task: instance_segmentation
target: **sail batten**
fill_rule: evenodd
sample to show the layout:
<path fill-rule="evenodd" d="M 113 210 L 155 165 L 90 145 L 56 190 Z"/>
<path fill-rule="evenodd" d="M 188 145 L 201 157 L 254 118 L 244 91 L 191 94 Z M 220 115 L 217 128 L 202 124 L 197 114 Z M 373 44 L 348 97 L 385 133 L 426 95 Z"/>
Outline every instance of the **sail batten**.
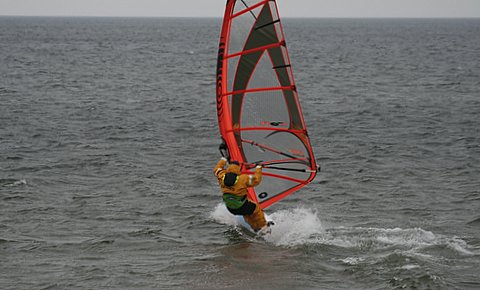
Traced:
<path fill-rule="evenodd" d="M 244 55 L 251 54 L 260 51 L 264 51 L 268 49 L 274 48 L 276 47 L 285 46 L 285 41 L 283 40 L 279 41 L 279 42 L 267 45 L 254 48 L 231 54 L 223 56 L 226 59 L 237 57 Z"/>
<path fill-rule="evenodd" d="M 280 18 L 275 0 L 228 0 L 226 6 L 219 47 L 217 71 L 217 110 L 220 133 L 227 146 L 231 159 L 238 161 L 243 165 L 244 172 L 248 173 L 253 171 L 254 165 L 260 163 L 264 165 L 264 177 L 262 183 L 255 188 L 249 189 L 249 197 L 259 202 L 262 208 L 268 207 L 311 182 L 316 174 L 316 163 L 308 136 L 300 104 Z"/>
<path fill-rule="evenodd" d="M 277 87 L 270 87 L 256 88 L 241 90 L 223 93 L 222 96 L 234 95 L 237 94 L 243 94 L 256 92 L 275 91 L 291 90 L 295 90 L 295 87 L 293 86 L 281 86 Z"/>
<path fill-rule="evenodd" d="M 235 18 L 244 14 L 250 12 L 255 9 L 262 5 L 263 5 L 267 2 L 271 1 L 272 0 L 261 1 L 255 5 L 249 6 L 244 2 L 246 1 L 241 0 L 241 1 L 244 5 L 247 8 L 243 10 L 232 15 L 232 18 Z M 256 20 L 256 17 L 253 13 L 252 15 Z"/>

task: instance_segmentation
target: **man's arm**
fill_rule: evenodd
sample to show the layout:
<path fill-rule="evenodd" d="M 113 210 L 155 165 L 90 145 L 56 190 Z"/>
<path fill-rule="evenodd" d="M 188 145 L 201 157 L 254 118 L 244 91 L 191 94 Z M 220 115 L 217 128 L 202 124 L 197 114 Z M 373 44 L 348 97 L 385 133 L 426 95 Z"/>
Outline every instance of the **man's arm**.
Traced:
<path fill-rule="evenodd" d="M 249 175 L 248 187 L 253 187 L 259 185 L 262 180 L 262 167 L 261 165 L 257 165 L 255 169 L 255 173 L 253 175 Z"/>
<path fill-rule="evenodd" d="M 223 171 L 225 166 L 227 163 L 227 159 L 223 157 L 219 160 L 219 161 L 215 167 L 213 171 L 215 176 L 218 178 L 219 178 L 219 174 Z"/>

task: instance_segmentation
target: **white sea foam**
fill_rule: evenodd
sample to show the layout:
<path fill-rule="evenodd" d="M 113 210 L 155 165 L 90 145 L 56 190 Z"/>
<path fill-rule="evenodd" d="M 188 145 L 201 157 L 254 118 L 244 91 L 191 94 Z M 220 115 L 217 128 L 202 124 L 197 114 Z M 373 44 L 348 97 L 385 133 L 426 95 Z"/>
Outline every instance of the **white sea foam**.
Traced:
<path fill-rule="evenodd" d="M 360 248 L 364 251 L 375 251 L 386 249 L 396 248 L 407 254 L 431 259 L 431 255 L 421 251 L 433 246 L 446 246 L 461 255 L 476 255 L 475 251 L 471 250 L 467 243 L 461 239 L 456 237 L 452 238 L 441 235 L 419 228 L 409 228 L 405 229 L 399 228 L 348 227 L 342 226 L 324 227 L 317 212 L 313 209 L 303 208 L 296 208 L 292 209 L 276 211 L 267 215 L 276 223 L 271 228 L 270 233 L 263 236 L 266 241 L 277 246 L 283 246 L 292 247 L 301 245 L 314 244 L 334 246 L 344 248 Z M 238 226 L 238 220 L 226 210 L 225 205 L 220 202 L 210 214 L 211 218 L 217 222 L 233 226 Z M 342 262 L 349 264 L 362 262 L 362 258 L 352 257 Z"/>
<path fill-rule="evenodd" d="M 237 225 L 237 221 L 235 217 L 231 214 L 228 211 L 223 203 L 219 203 L 215 208 L 210 214 L 210 218 L 211 218 L 217 222 L 223 224 L 230 225 L 234 226 Z"/>
<path fill-rule="evenodd" d="M 289 210 L 283 210 L 275 212 L 269 215 L 276 224 L 271 229 L 271 233 L 264 237 L 267 241 L 276 245 L 289 246 L 294 246 L 304 244 L 312 243 L 312 237 L 322 234 L 324 231 L 320 219 L 314 210 L 303 208 L 296 208 Z"/>
<path fill-rule="evenodd" d="M 19 180 L 15 182 L 14 181 L 14 186 L 25 185 L 27 185 L 27 181 L 24 179 L 20 180 Z"/>
<path fill-rule="evenodd" d="M 463 255 L 467 256 L 471 256 L 480 255 L 480 251 L 470 250 L 469 251 L 469 247 L 465 241 L 457 237 L 453 237 L 455 238 L 448 239 L 446 242 L 447 246 Z"/>
<path fill-rule="evenodd" d="M 342 262 L 349 265 L 356 265 L 364 261 L 365 259 L 366 258 L 356 257 L 348 257 L 344 259 L 341 259 Z"/>
<path fill-rule="evenodd" d="M 415 264 L 406 264 L 408 265 L 404 265 L 400 268 L 406 270 L 411 270 L 420 268 L 420 266 Z"/>
<path fill-rule="evenodd" d="M 4 186 L 9 187 L 13 187 L 18 186 L 27 185 L 27 181 L 24 179 L 20 179 L 22 180 L 16 180 L 11 183 L 8 183 Z"/>
<path fill-rule="evenodd" d="M 275 225 L 271 227 L 270 233 L 265 235 L 264 237 L 267 242 L 277 245 L 288 246 L 294 246 L 308 243 L 310 238 L 314 235 L 323 233 L 323 229 L 320 220 L 317 215 L 313 210 L 300 208 L 289 210 L 283 210 L 268 214 L 269 218 L 274 221 Z M 221 203 L 216 206 L 214 210 L 210 214 L 210 218 L 219 223 L 233 226 L 237 226 L 238 222 L 236 218 L 228 212 L 225 206 Z"/>

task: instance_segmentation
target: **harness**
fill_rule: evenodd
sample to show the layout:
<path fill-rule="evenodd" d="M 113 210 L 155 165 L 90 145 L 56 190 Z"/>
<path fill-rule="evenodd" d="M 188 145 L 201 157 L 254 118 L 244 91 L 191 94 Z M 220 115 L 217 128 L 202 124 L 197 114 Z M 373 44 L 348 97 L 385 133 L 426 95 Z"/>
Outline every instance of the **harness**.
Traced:
<path fill-rule="evenodd" d="M 223 200 L 228 208 L 233 210 L 241 208 L 245 203 L 247 199 L 245 194 L 244 196 L 239 196 L 227 193 L 224 193 L 223 196 Z"/>
<path fill-rule="evenodd" d="M 225 203 L 228 209 L 236 210 L 237 209 L 241 208 L 245 203 L 247 199 L 246 200 L 246 195 L 240 196 L 228 193 L 224 193 L 223 196 L 223 200 Z M 239 175 L 232 173 L 227 173 L 222 177 L 222 181 L 224 185 L 230 188 L 237 183 L 239 179 Z M 233 175 L 235 175 L 235 179 L 233 179 Z M 230 174 L 230 176 L 226 176 Z"/>

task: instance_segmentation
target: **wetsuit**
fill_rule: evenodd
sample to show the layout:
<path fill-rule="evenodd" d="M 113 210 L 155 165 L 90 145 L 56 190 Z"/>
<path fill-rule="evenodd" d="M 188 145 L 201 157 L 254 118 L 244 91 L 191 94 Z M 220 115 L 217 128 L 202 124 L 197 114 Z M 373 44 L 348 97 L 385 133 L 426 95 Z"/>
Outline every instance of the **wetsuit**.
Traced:
<path fill-rule="evenodd" d="M 217 164 L 214 169 L 214 173 L 217 178 L 223 194 L 223 199 L 229 211 L 235 215 L 243 215 L 244 219 L 254 230 L 258 230 L 266 226 L 267 224 L 264 213 L 259 204 L 249 199 L 247 195 L 247 188 L 257 186 L 262 181 L 262 166 L 256 166 L 254 174 L 241 174 L 240 166 L 235 164 L 231 164 L 225 169 L 228 159 L 222 158 Z M 225 185 L 224 181 L 226 174 L 231 172 L 237 175 L 235 183 L 230 186 Z"/>

